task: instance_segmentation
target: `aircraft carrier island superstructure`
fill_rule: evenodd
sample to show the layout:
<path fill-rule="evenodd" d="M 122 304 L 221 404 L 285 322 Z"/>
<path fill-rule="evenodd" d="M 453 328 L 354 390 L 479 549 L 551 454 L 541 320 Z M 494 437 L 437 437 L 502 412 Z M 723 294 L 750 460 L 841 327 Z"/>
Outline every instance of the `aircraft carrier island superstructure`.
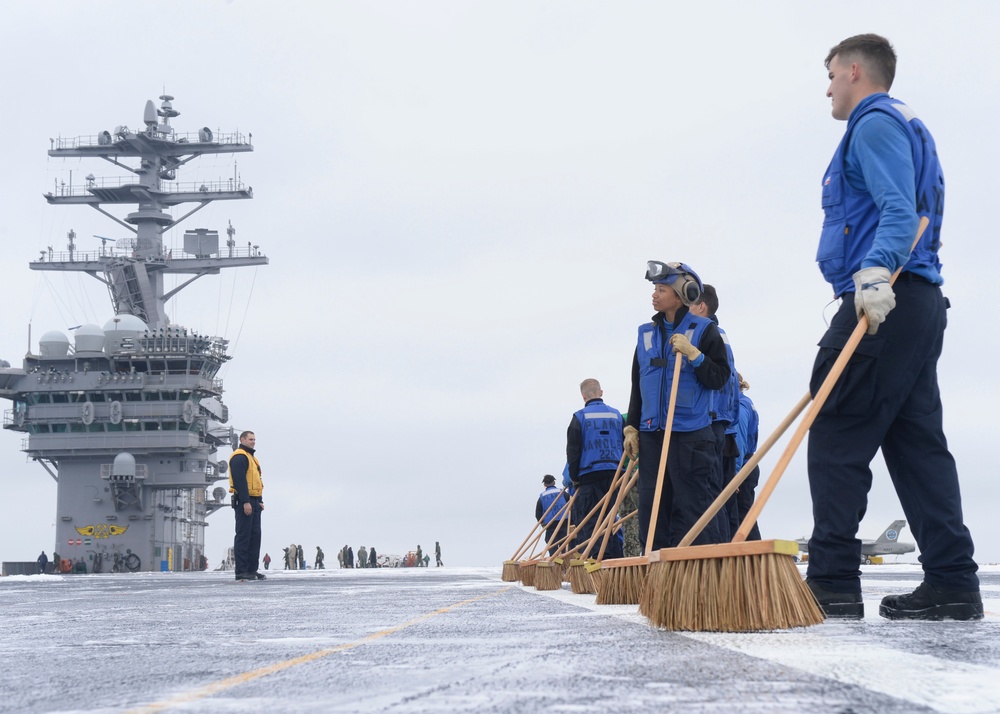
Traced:
<path fill-rule="evenodd" d="M 54 205 L 89 205 L 130 232 L 128 237 L 89 253 L 78 250 L 71 230 L 66 253 L 45 252 L 29 265 L 33 270 L 82 271 L 107 284 L 115 314 L 102 325 L 84 324 L 65 332 L 49 331 L 40 337 L 37 354 L 27 353 L 20 369 L 0 360 L 0 396 L 13 402 L 2 418 L 4 429 L 25 433 L 21 448 L 57 481 L 56 550 L 60 557 L 93 572 L 116 570 L 184 570 L 205 568 L 204 533 L 207 515 L 229 503 L 227 488 L 211 485 L 226 477 L 226 461 L 217 459 L 218 446 L 235 447 L 238 432 L 229 426 L 219 369 L 228 360 L 226 339 L 200 334 L 169 321 L 164 303 L 192 281 L 225 268 L 268 264 L 256 245 L 237 249 L 231 224 L 222 250 L 218 232 L 202 228 L 185 230 L 182 249 L 164 250 L 163 234 L 213 201 L 253 198 L 238 176 L 217 182 L 177 183 L 177 170 L 197 156 L 252 151 L 252 144 L 240 134 L 215 135 L 206 127 L 190 134 L 176 133 L 169 120 L 179 115 L 165 94 L 159 107 L 147 101 L 141 130 L 123 126 L 91 136 L 52 140 L 50 157 L 102 159 L 133 174 L 123 179 L 98 179 L 89 173 L 80 185 L 59 183 L 45 198 Z M 121 219 L 106 206 L 135 207 Z M 179 274 L 178 286 L 166 291 L 163 278 Z M 193 204 L 176 219 L 168 211 L 184 204 Z"/>

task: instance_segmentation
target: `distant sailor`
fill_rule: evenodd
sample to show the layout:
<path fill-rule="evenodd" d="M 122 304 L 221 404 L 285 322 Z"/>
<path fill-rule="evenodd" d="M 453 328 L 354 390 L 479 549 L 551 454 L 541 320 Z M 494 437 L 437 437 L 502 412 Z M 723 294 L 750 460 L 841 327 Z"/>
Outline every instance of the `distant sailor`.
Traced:
<path fill-rule="evenodd" d="M 751 398 L 744 393 L 750 388 L 749 383 L 738 373 L 739 386 L 741 391 L 739 415 L 737 425 L 736 440 L 739 453 L 735 469 L 740 470 L 747 461 L 756 453 L 758 441 L 759 417 Z M 755 501 L 755 490 L 759 482 L 760 470 L 759 465 L 754 467 L 749 476 L 744 480 L 736 494 L 738 514 L 737 522 L 741 524 Z M 761 540 L 759 525 L 755 521 L 746 540 Z"/>
<path fill-rule="evenodd" d="M 261 468 L 255 453 L 255 434 L 251 431 L 244 431 L 240 436 L 240 445 L 229 458 L 229 475 L 230 493 L 234 494 L 233 501 L 236 525 L 234 542 L 235 578 L 240 581 L 259 579 L 265 579 L 265 575 L 259 572 L 259 560 L 261 540 L 261 513 L 264 507 L 262 499 L 263 486 Z"/>
<path fill-rule="evenodd" d="M 556 542 L 565 530 L 564 526 L 568 521 L 568 514 L 563 509 L 567 502 L 566 496 L 555 484 L 555 477 L 551 475 L 544 475 L 543 480 L 543 490 L 536 501 L 535 512 L 535 521 L 541 521 L 545 531 L 546 542 L 550 556 L 554 556 L 557 549 Z M 558 504 L 554 502 L 558 499 Z"/>
<path fill-rule="evenodd" d="M 580 383 L 580 393 L 585 406 L 574 413 L 567 430 L 567 445 L 566 450 L 570 479 L 576 489 L 576 496 L 572 509 L 572 524 L 578 528 L 573 547 L 583 548 L 595 530 L 597 515 L 585 522 L 587 517 L 611 489 L 617 469 L 623 453 L 623 437 L 624 421 L 620 412 L 603 401 L 603 391 L 597 379 L 589 378 Z M 609 559 L 621 558 L 622 554 L 619 538 L 610 538 L 604 556 Z"/>
<path fill-rule="evenodd" d="M 700 300 L 691 307 L 691 313 L 710 319 L 717 327 L 725 345 L 730 375 L 722 389 L 713 392 L 712 425 L 716 440 L 717 459 L 723 487 L 727 485 L 736 473 L 736 463 L 739 452 L 736 442 L 736 434 L 740 403 L 740 391 L 733 351 L 726 332 L 719 323 L 717 315 L 719 304 L 718 294 L 714 286 L 705 282 Z M 739 526 L 738 507 L 736 495 L 734 494 L 717 517 L 721 539 L 730 540 Z"/>

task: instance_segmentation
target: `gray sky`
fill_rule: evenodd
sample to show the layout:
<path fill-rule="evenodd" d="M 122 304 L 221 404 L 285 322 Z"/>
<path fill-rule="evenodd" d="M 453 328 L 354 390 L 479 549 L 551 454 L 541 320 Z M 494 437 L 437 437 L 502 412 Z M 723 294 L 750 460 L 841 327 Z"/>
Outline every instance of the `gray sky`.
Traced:
<path fill-rule="evenodd" d="M 608 403 L 626 410 L 636 327 L 652 315 L 645 260 L 685 260 L 720 291 L 720 315 L 761 416 L 762 441 L 805 392 L 817 342 L 835 308 L 814 261 L 821 220 L 819 181 L 845 126 L 831 118 L 823 60 L 830 46 L 855 33 L 876 32 L 889 36 L 900 57 L 893 95 L 907 102 L 934 132 L 948 184 L 941 258 L 952 310 L 940 372 L 948 437 L 961 473 L 966 514 L 981 563 L 1000 560 L 992 418 L 998 388 L 972 360 L 1000 349 L 990 315 L 1000 301 L 989 267 L 999 262 L 993 215 L 1000 78 L 1000 4 L 972 1 L 948 8 L 932 2 L 842 2 L 834 9 L 798 2 L 689 4 L 567 2 L 277 3 L 236 1 L 225 3 L 4 3 L 0 11 L 0 93 L 5 103 L 0 357 L 19 366 L 31 320 L 33 335 L 112 317 L 106 288 L 86 275 L 32 272 L 26 264 L 49 246 L 62 251 L 71 228 L 82 250 L 125 232 L 92 209 L 48 206 L 41 195 L 69 174 L 121 175 L 111 164 L 48 159 L 49 139 L 141 124 L 143 105 L 165 91 L 175 97 L 176 128 L 253 132 L 254 153 L 197 160 L 181 171 L 183 182 L 239 176 L 255 190 L 253 201 L 214 203 L 168 235 L 167 246 L 180 248 L 184 229 L 237 227 L 236 241 L 258 244 L 272 265 L 205 278 L 167 304 L 172 322 L 232 340 L 234 358 L 222 373 L 233 426 L 256 430 L 265 477 L 264 549 L 276 558 L 291 541 L 332 553 L 345 543 L 396 553 L 441 541 L 445 564 L 500 564 L 528 532 L 542 475 L 562 472 L 567 427 L 585 377 L 599 378 Z M 54 542 L 55 482 L 20 452 L 21 433 L 0 432 L 0 558 L 30 560 Z M 767 537 L 800 538 L 812 529 L 803 446 L 760 519 Z M 873 538 L 902 513 L 880 458 L 862 536 Z M 232 539 L 232 517 L 224 510 L 209 519 L 207 554 L 214 568 Z"/>

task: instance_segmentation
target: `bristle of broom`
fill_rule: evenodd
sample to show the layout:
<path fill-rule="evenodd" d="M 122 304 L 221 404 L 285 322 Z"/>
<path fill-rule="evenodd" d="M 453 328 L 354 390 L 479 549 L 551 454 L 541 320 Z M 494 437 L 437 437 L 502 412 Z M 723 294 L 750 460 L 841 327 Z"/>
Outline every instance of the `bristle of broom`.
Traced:
<path fill-rule="evenodd" d="M 585 567 L 586 561 L 580 560 L 574 560 L 570 562 L 568 573 L 568 579 L 572 592 L 576 594 L 594 594 L 596 591 L 592 577 Z"/>
<path fill-rule="evenodd" d="M 523 562 L 519 564 L 519 578 L 521 583 L 526 586 L 529 587 L 533 586 L 535 581 L 535 574 L 537 562 L 533 561 L 531 562 Z"/>
<path fill-rule="evenodd" d="M 596 592 L 596 604 L 638 604 L 647 576 L 648 563 L 616 567 L 610 567 L 604 566 L 591 574 L 594 581 Z"/>
<path fill-rule="evenodd" d="M 510 560 L 503 562 L 502 577 L 502 581 L 507 582 L 514 582 L 518 581 L 520 577 L 518 561 Z"/>
<path fill-rule="evenodd" d="M 790 556 L 781 552 L 727 557 L 657 562 L 651 563 L 646 592 L 640 609 L 654 626 L 668 630 L 691 631 L 747 632 L 803 627 L 821 623 L 824 617 L 813 596 Z"/>
<path fill-rule="evenodd" d="M 537 591 L 549 591 L 561 589 L 562 583 L 562 568 L 560 564 L 544 562 L 538 564 L 535 569 L 534 585 Z"/>
<path fill-rule="evenodd" d="M 572 561 L 579 558 L 579 553 L 572 551 L 565 555 L 554 559 L 554 563 L 558 564 L 560 569 L 561 581 L 568 582 L 569 572 L 569 568 Z"/>
<path fill-rule="evenodd" d="M 558 580 L 560 585 L 565 576 L 565 568 L 568 561 L 568 556 L 560 556 L 552 559 L 551 563 L 558 574 Z M 545 589 L 557 589 L 549 587 Z"/>

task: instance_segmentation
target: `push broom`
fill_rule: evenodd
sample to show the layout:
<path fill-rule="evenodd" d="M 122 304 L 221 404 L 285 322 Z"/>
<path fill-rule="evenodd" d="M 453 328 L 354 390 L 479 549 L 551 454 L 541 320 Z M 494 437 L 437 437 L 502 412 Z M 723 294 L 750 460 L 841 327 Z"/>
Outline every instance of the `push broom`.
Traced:
<path fill-rule="evenodd" d="M 862 313 L 858 323 L 817 393 L 756 501 L 741 524 L 731 543 L 663 549 L 650 555 L 649 596 L 652 601 L 644 603 L 645 614 L 654 626 L 670 630 L 744 632 L 808 626 L 822 622 L 824 617 L 811 591 L 798 571 L 794 560 L 799 548 L 794 541 L 773 540 L 747 542 L 746 538 L 795 453 L 868 329 L 868 317 Z M 925 216 L 920 222 L 913 248 L 918 243 L 929 222 Z M 903 266 L 892 274 L 890 285 L 894 283 Z"/>
<path fill-rule="evenodd" d="M 566 515 L 566 526 L 567 534 L 553 543 L 543 544 L 540 551 L 534 552 L 527 559 L 518 563 L 518 578 L 522 584 L 529 587 L 535 584 L 535 568 L 541 561 L 542 555 L 548 549 L 558 552 L 558 548 L 569 539 L 570 518 L 571 508 L 578 494 L 574 493 L 570 498 L 557 512 L 554 518 L 559 519 Z M 543 531 L 536 536 L 534 543 L 538 543 Z"/>
<path fill-rule="evenodd" d="M 534 580 L 536 589 L 541 590 L 555 590 L 560 588 L 563 580 L 563 568 L 573 556 L 571 552 L 574 548 L 575 539 L 582 528 L 592 520 L 600 512 L 602 516 L 614 491 L 622 477 L 621 468 L 625 460 L 623 455 L 609 490 L 592 508 L 580 522 L 574 526 L 558 552 L 552 558 L 537 563 Z"/>
<path fill-rule="evenodd" d="M 664 487 L 666 466 L 674 416 L 680 373 L 683 357 L 679 352 L 675 358 L 662 447 L 658 466 L 654 500 L 652 507 L 644 552 L 646 555 L 606 560 L 589 569 L 597 591 L 596 604 L 637 604 L 646 578 L 647 570 L 650 562 L 648 556 L 652 552 L 662 492 Z"/>
<path fill-rule="evenodd" d="M 607 514 L 602 511 L 599 522 L 580 557 L 570 561 L 567 577 L 572 591 L 577 594 L 595 593 L 592 577 L 586 570 L 586 565 L 602 560 L 607 543 L 613 531 L 619 527 L 623 521 L 615 521 L 622 502 L 633 486 L 637 478 L 637 461 L 633 460 L 630 464 L 626 474 L 621 478 L 618 495 L 613 506 Z M 597 560 L 589 560 L 590 554 L 597 542 L 603 535 L 602 544 Z"/>
<path fill-rule="evenodd" d="M 502 572 L 502 581 L 509 582 L 514 582 L 519 580 L 519 573 L 518 560 L 524 553 L 530 551 L 541 536 L 545 529 L 545 518 L 549 513 L 563 498 L 566 492 L 565 486 L 541 516 L 509 560 L 504 561 Z M 528 544 L 537 529 L 539 532 L 534 541 L 529 546 Z"/>
<path fill-rule="evenodd" d="M 587 559 L 591 546 L 596 544 L 596 540 L 590 544 L 581 559 L 571 561 L 569 572 L 569 579 L 571 591 L 576 594 L 593 594 L 597 592 L 591 572 L 599 569 L 610 538 L 615 536 L 627 521 L 636 516 L 638 512 L 634 510 L 619 520 L 616 520 L 622 503 L 638 479 L 637 467 L 633 466 L 630 470 L 630 476 L 627 482 L 623 481 L 623 485 L 613 509 L 608 513 L 600 530 L 595 532 L 595 538 L 603 534 L 601 545 L 596 559 Z"/>
<path fill-rule="evenodd" d="M 534 563 L 540 557 L 540 553 L 544 553 L 547 543 L 543 542 L 541 549 L 536 551 L 536 546 L 545 534 L 546 536 L 546 531 L 543 527 L 531 541 L 526 548 L 522 545 L 522 554 L 529 553 L 525 560 L 518 560 L 520 556 L 516 556 L 512 563 L 513 576 L 512 577 L 513 581 L 518 581 L 523 580 L 525 570 L 523 566 L 529 563 Z M 564 503 L 562 508 L 553 516 L 553 520 L 559 520 L 568 505 Z M 556 530 L 556 535 L 562 527 L 561 521 Z M 554 501 L 549 507 L 553 505 L 559 501 Z"/>
<path fill-rule="evenodd" d="M 605 525 L 605 514 L 611 498 L 611 493 L 625 483 L 626 477 L 623 477 L 622 470 L 627 460 L 627 456 L 623 451 L 608 490 L 599 501 L 600 511 L 597 517 L 596 522 L 582 554 L 568 552 L 563 556 L 555 558 L 553 562 L 561 568 L 562 580 L 570 582 L 572 587 L 572 569 L 574 563 L 579 563 L 588 557 L 593 544 L 602 532 Z M 587 514 L 589 519 L 592 514 Z"/>
<path fill-rule="evenodd" d="M 699 519 L 692 526 L 676 548 L 687 548 L 722 509 L 776 443 L 801 414 L 811 401 L 811 395 L 808 391 L 766 440 L 758 448 L 726 486 Z M 660 583 L 657 579 L 648 581 L 649 587 L 644 591 L 644 595 L 640 601 L 640 613 L 648 616 L 647 609 L 654 608 L 660 597 L 659 587 Z M 651 554 L 651 560 L 660 560 L 659 552 Z"/>

